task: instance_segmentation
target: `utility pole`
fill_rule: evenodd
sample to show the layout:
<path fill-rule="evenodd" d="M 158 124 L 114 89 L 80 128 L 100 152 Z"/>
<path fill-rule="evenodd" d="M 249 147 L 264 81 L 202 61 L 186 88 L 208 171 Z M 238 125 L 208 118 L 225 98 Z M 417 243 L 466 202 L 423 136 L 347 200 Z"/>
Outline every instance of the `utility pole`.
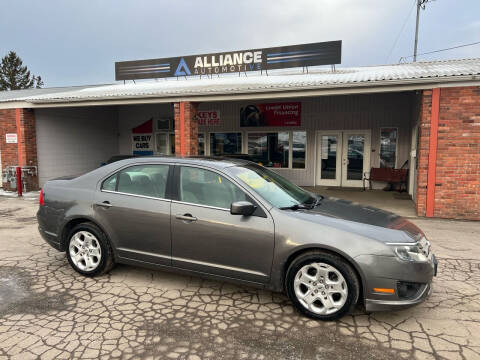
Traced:
<path fill-rule="evenodd" d="M 425 9 L 425 4 L 429 1 L 433 1 L 431 0 L 417 0 L 417 4 L 416 23 L 415 38 L 414 49 L 413 62 L 416 62 L 417 56 L 418 37 L 419 23 L 420 13 L 420 9 Z"/>

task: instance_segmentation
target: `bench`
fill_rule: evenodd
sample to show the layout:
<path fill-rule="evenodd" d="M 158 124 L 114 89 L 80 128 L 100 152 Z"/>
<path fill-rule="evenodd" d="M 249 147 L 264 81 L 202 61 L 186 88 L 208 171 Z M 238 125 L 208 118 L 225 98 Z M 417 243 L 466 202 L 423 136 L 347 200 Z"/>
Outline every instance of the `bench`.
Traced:
<path fill-rule="evenodd" d="M 368 178 L 367 175 L 369 173 L 364 173 L 363 182 L 363 190 L 365 190 L 365 181 L 369 181 L 369 189 L 372 190 L 372 181 L 381 181 L 386 182 L 392 185 L 400 184 L 399 192 L 406 191 L 408 169 L 403 169 L 381 168 L 371 168 Z"/>

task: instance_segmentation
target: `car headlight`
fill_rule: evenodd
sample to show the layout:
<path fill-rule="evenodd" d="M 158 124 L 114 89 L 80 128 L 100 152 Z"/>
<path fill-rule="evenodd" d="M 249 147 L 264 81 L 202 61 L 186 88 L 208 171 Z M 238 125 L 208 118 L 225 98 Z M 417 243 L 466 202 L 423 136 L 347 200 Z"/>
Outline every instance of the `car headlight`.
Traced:
<path fill-rule="evenodd" d="M 423 262 L 428 262 L 428 255 L 420 246 L 416 244 L 411 245 L 394 245 L 394 251 L 397 257 L 404 261 Z"/>

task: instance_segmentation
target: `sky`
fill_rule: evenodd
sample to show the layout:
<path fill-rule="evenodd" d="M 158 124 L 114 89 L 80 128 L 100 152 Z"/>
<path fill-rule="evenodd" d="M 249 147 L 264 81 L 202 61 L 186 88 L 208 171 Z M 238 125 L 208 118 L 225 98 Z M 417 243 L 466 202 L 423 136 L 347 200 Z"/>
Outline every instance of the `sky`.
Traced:
<path fill-rule="evenodd" d="M 400 58 L 413 54 L 415 23 L 415 0 L 293 0 L 177 0 L 173 1 L 155 0 L 0 0 L 0 57 L 11 50 L 15 51 L 35 75 L 41 75 L 47 87 L 111 83 L 115 82 L 114 67 L 115 61 L 157 58 L 337 40 L 342 40 L 342 67 L 374 65 L 399 62 Z M 419 39 L 419 53 L 480 41 L 480 0 L 437 0 L 426 3 L 426 9 L 421 11 Z M 480 44 L 472 46 L 419 57 L 420 60 L 429 60 L 480 57 Z"/>

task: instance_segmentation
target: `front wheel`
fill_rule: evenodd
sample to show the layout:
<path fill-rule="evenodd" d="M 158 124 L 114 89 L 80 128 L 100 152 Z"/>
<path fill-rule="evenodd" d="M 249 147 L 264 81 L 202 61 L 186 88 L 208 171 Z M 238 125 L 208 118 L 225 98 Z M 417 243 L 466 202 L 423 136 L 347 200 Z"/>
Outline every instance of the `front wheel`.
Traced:
<path fill-rule="evenodd" d="M 301 255 L 294 260 L 289 267 L 286 276 L 286 290 L 289 297 L 299 311 L 312 318 L 323 320 L 334 320 L 340 318 L 353 308 L 358 300 L 359 292 L 359 281 L 353 269 L 348 263 L 338 256 L 322 251 L 311 251 Z"/>
<path fill-rule="evenodd" d="M 111 270 L 114 264 L 112 251 L 109 243 L 105 235 L 97 226 L 92 223 L 81 223 L 73 228 L 68 237 L 68 242 L 66 252 L 67 258 L 73 269 L 83 275 L 92 277 L 103 274 Z"/>

